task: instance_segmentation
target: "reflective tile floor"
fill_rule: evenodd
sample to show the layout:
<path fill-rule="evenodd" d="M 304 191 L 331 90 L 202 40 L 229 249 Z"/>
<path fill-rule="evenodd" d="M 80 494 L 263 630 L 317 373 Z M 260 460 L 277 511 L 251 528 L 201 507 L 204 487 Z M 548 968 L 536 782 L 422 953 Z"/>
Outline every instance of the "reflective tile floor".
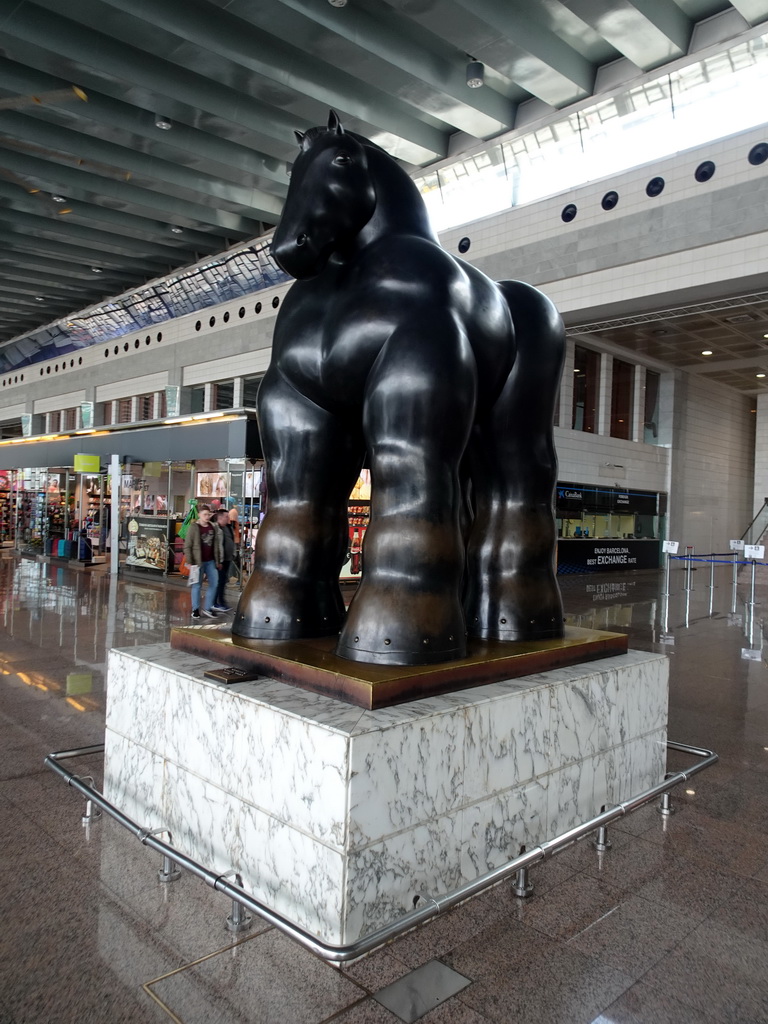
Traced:
<path fill-rule="evenodd" d="M 188 874 L 169 886 L 156 880 L 160 857 L 105 817 L 86 827 L 81 822 L 84 800 L 42 764 L 46 753 L 102 742 L 108 649 L 165 640 L 171 626 L 189 622 L 188 592 L 18 559 L 6 552 L 0 559 L 0 1023 L 48 1024 L 181 1021 L 185 1024 L 321 1024 L 395 1024 L 402 1019 L 376 1001 L 373 994 L 433 960 L 471 981 L 420 1019 L 427 1024 L 485 1024 L 489 1022 L 701 1024 L 768 1021 L 768 675 L 762 645 L 762 615 L 768 620 L 768 597 L 762 587 L 751 631 L 744 624 L 745 579 L 733 603 L 730 568 L 719 568 L 710 592 L 708 569 L 694 573 L 694 591 L 684 593 L 684 573 L 674 568 L 667 608 L 661 572 L 564 578 L 565 607 L 572 623 L 627 631 L 635 648 L 666 651 L 671 663 L 670 738 L 718 750 L 721 761 L 676 790 L 677 814 L 666 820 L 650 805 L 611 827 L 612 850 L 599 855 L 586 839 L 531 872 L 536 893 L 523 902 L 503 884 L 345 969 L 330 966 L 260 921 L 237 942 L 224 927 L 230 902 Z M 100 783 L 99 758 L 77 769 Z M 691 762 L 676 754 L 670 769 Z"/>

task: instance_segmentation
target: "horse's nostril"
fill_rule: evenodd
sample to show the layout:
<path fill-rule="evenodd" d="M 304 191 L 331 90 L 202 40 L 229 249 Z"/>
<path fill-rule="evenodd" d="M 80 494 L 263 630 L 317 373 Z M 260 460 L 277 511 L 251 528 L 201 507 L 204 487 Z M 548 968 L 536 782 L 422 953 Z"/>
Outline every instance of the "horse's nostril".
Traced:
<path fill-rule="evenodd" d="M 307 237 L 305 233 L 302 233 L 297 236 L 296 242 L 297 246 L 302 246 L 307 242 Z"/>

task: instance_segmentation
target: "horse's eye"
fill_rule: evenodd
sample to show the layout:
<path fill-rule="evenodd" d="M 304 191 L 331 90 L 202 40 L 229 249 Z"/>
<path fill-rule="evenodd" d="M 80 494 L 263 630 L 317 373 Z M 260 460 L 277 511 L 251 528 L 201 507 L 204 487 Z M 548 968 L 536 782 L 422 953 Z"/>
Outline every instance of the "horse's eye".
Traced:
<path fill-rule="evenodd" d="M 333 162 L 338 165 L 348 165 L 351 161 L 351 157 L 347 152 L 342 152 L 337 154 Z"/>

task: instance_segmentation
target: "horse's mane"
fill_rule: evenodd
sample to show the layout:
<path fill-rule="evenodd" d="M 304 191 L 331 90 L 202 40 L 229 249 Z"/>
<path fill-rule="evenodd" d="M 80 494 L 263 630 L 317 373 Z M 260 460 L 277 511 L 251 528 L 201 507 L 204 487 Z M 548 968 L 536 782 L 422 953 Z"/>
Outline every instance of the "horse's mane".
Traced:
<path fill-rule="evenodd" d="M 343 135 L 347 135 L 359 143 L 365 146 L 386 154 L 386 152 L 382 147 L 368 139 L 354 132 L 344 129 Z M 325 126 L 319 126 L 308 129 L 304 134 L 305 138 L 310 142 L 326 134 L 336 134 Z"/>

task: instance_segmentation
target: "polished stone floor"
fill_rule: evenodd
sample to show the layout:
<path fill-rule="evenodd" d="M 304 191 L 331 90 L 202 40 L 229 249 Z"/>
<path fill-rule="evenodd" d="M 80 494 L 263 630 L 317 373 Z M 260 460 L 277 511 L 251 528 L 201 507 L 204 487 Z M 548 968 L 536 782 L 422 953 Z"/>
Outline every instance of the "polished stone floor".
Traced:
<path fill-rule="evenodd" d="M 402 1019 L 375 1000 L 374 994 L 423 965 L 438 960 L 471 982 L 420 1019 L 427 1024 L 476 1024 L 524 1022 L 583 1024 L 751 1024 L 768 1021 L 768 675 L 761 638 L 768 605 L 762 586 L 751 629 L 743 624 L 749 580 L 741 581 L 734 600 L 729 567 L 718 568 L 713 592 L 705 566 L 694 574 L 694 591 L 684 592 L 685 573 L 673 568 L 667 608 L 661 572 L 564 578 L 565 609 L 574 624 L 627 631 L 634 648 L 665 651 L 671 660 L 670 739 L 716 749 L 721 761 L 676 790 L 676 814 L 666 819 L 650 804 L 611 827 L 612 849 L 600 855 L 586 839 L 531 872 L 536 893 L 523 902 L 504 883 L 353 965 L 341 969 L 324 962 L 260 921 L 238 941 L 225 928 L 230 902 L 187 873 L 173 885 L 158 882 L 159 857 L 106 817 L 83 826 L 84 799 L 42 764 L 46 753 L 102 742 L 108 649 L 166 640 L 171 626 L 189 623 L 188 592 L 18 559 L 6 551 L 0 561 L 0 1024 L 139 1024 L 174 1021 L 186 1024 L 395 1024 Z M 100 784 L 100 759 L 95 757 L 76 768 Z M 668 767 L 682 768 L 692 759 L 674 754 Z"/>

